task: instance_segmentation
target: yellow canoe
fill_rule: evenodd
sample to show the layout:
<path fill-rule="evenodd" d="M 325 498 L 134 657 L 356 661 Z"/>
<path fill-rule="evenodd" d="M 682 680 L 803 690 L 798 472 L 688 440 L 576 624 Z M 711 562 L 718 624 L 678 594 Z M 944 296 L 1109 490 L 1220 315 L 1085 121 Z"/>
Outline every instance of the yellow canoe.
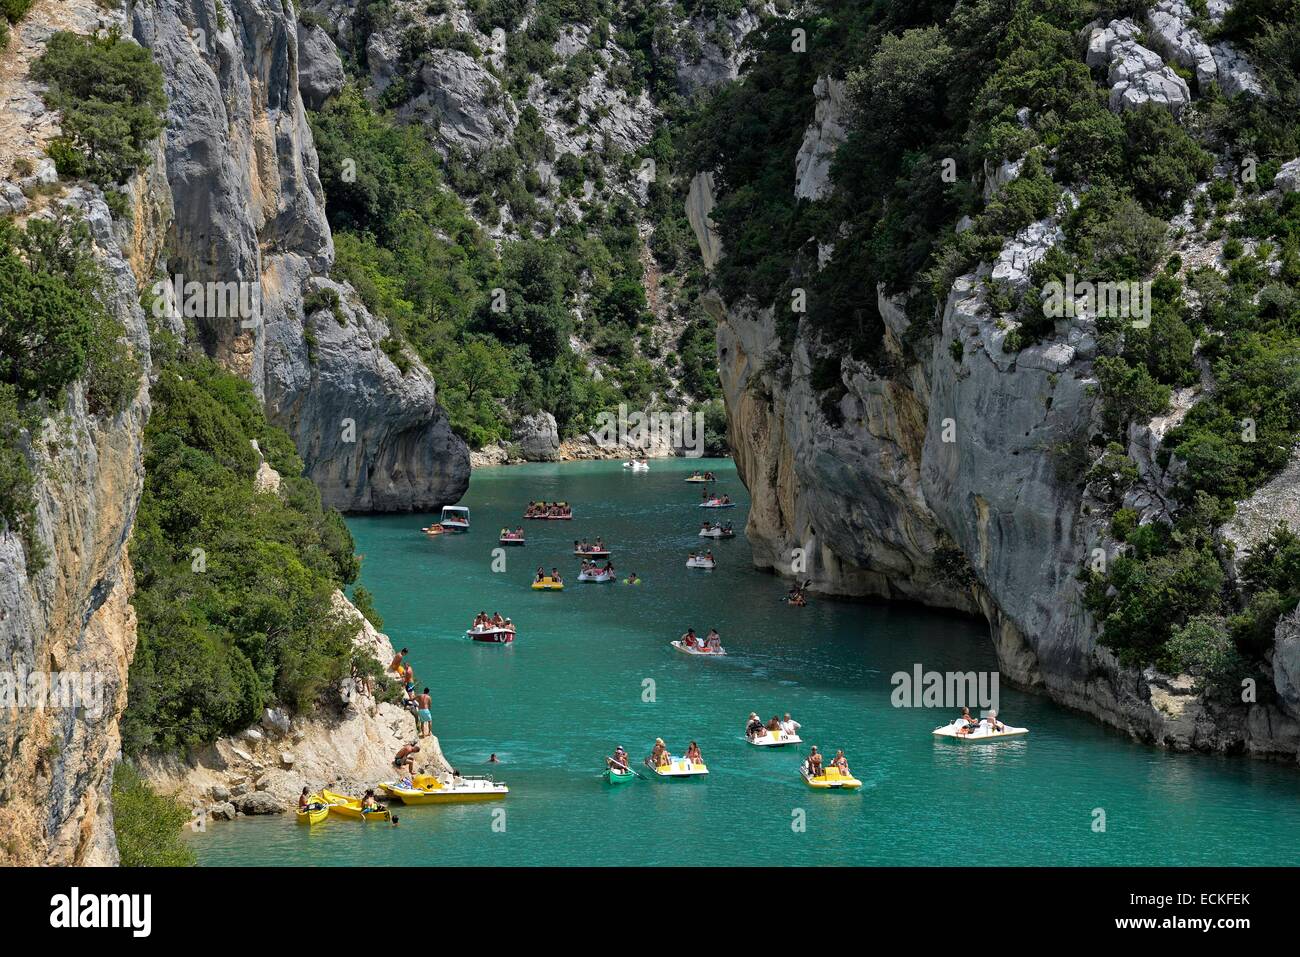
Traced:
<path fill-rule="evenodd" d="M 531 587 L 535 590 L 564 590 L 564 584 L 562 580 L 554 579 L 548 575 L 539 581 L 534 581 Z"/>
<path fill-rule="evenodd" d="M 319 807 L 310 807 L 298 810 L 296 814 L 297 823 L 301 825 L 314 825 L 325 821 L 329 813 L 329 807 L 320 793 L 309 796 L 309 801 L 311 805 L 319 804 Z"/>
<path fill-rule="evenodd" d="M 805 765 L 800 770 L 801 775 L 808 786 L 817 789 L 856 789 L 861 787 L 862 782 L 854 777 L 842 774 L 839 768 L 832 766 L 826 766 L 820 775 L 814 777 L 809 774 Z"/>
<path fill-rule="evenodd" d="M 360 799 L 350 797 L 324 789 L 321 793 L 322 800 L 328 805 L 328 813 L 341 817 L 371 821 L 387 821 L 391 820 L 391 814 L 385 807 L 377 811 L 363 812 Z"/>
<path fill-rule="evenodd" d="M 433 775 L 416 775 L 412 781 L 413 787 L 407 788 L 396 782 L 383 782 L 378 785 L 386 794 L 408 805 L 444 804 L 491 800 L 503 798 L 509 793 L 508 785 L 485 778 L 458 778 L 450 785 L 444 785 Z"/>

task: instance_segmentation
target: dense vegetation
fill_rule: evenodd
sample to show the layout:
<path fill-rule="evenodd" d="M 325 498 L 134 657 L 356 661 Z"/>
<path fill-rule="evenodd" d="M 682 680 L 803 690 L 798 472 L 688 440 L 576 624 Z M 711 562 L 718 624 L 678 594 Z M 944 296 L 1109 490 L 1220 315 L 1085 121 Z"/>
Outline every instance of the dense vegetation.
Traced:
<path fill-rule="evenodd" d="M 138 647 L 130 670 L 129 705 L 121 727 L 125 751 L 195 746 L 249 725 L 273 700 L 297 709 L 309 708 L 332 685 L 349 674 L 357 624 L 334 615 L 333 590 L 355 580 L 360 568 L 347 527 L 336 510 L 325 510 L 286 433 L 268 425 L 250 385 L 204 358 L 178 352 L 158 330 L 159 350 L 152 412 L 145 436 L 145 484 L 130 553 L 137 580 Z M 280 492 L 257 492 L 253 480 L 260 461 L 252 440 L 282 477 Z"/>
<path fill-rule="evenodd" d="M 41 419 L 62 407 L 67 388 L 81 379 L 88 409 L 94 415 L 115 416 L 138 390 L 140 367 L 117 319 L 108 313 L 98 297 L 100 277 L 91 255 L 89 229 L 78 219 L 63 213 L 52 219 L 30 219 L 22 230 L 0 219 L 0 527 L 17 527 L 23 534 L 29 566 L 39 567 L 43 559 L 34 533 L 33 475 L 21 436 L 38 428 Z"/>
<path fill-rule="evenodd" d="M 122 184 L 146 159 L 146 148 L 162 129 L 161 115 L 165 105 L 161 71 L 146 48 L 121 38 L 115 30 L 101 36 L 84 36 L 58 31 L 49 40 L 43 55 L 33 64 L 31 77 L 49 86 L 43 95 L 47 106 L 61 112 L 61 135 L 50 144 L 49 151 L 61 175 L 89 178 L 102 185 Z"/>
<path fill-rule="evenodd" d="M 1175 524 L 1138 525 L 1134 514 L 1121 509 L 1112 526 L 1125 551 L 1105 575 L 1089 571 L 1088 604 L 1104 623 L 1103 640 L 1129 662 L 1189 669 L 1216 686 L 1260 657 L 1273 624 L 1296 590 L 1282 572 L 1243 597 L 1227 583 L 1226 548 L 1214 533 L 1240 500 L 1279 471 L 1300 438 L 1300 195 L 1263 197 L 1281 163 L 1300 154 L 1300 4 L 1293 0 L 1242 0 L 1219 28 L 1200 20 L 1209 40 L 1232 39 L 1259 69 L 1268 96 L 1226 99 L 1217 88 L 1197 90 L 1197 106 L 1179 121 L 1155 105 L 1117 115 L 1108 109 L 1106 76 L 1084 64 L 1081 31 L 1092 20 L 1144 15 L 1147 3 L 1046 0 L 938 0 L 905 4 L 826 1 L 802 21 L 771 23 L 751 40 L 756 52 L 741 83 L 722 89 L 671 141 L 692 168 L 716 169 L 721 196 L 713 213 L 728 251 L 716 278 L 726 300 L 776 304 L 780 332 L 789 342 L 800 328 L 831 356 L 812 378 L 833 399 L 840 384 L 839 355 L 848 351 L 888 371 L 874 289 L 908 294 L 909 346 L 928 354 L 952 279 L 995 257 L 1007 239 L 1035 220 L 1057 216 L 1067 237 L 1033 271 L 1027 293 L 989 286 L 1012 352 L 1055 332 L 1039 304 L 1046 284 L 1072 274 L 1076 281 L 1152 282 L 1151 325 L 1138 329 L 1119 317 L 1098 320 L 1100 433 L 1062 438 L 1062 481 L 1085 484 L 1113 508 L 1138 473 L 1126 452 L 1126 429 L 1167 410 L 1174 390 L 1199 384 L 1205 362 L 1216 384 L 1167 437 L 1161 463 L 1181 462 Z M 845 76 L 854 108 L 848 139 L 836 152 L 832 194 L 816 203 L 794 198 L 793 171 L 817 76 Z M 1190 199 L 1199 242 L 1221 241 L 1226 269 L 1187 268 L 1169 253 L 1170 220 Z M 977 186 L 998 163 L 1024 158 L 1018 177 L 986 200 Z M 807 54 L 791 52 L 791 28 L 806 30 Z M 807 289 L 807 313 L 789 308 L 794 287 Z M 835 246 L 829 266 L 816 268 L 817 243 Z M 1216 154 L 1239 164 L 1235 175 L 1213 172 Z M 1273 544 L 1288 555 L 1292 540 L 1282 530 Z M 948 350 L 959 364 L 965 350 L 955 341 Z"/>
<path fill-rule="evenodd" d="M 176 801 L 154 793 L 129 761 L 122 761 L 115 766 L 112 785 L 113 824 L 121 865 L 125 867 L 167 867 L 190 866 L 195 863 L 194 854 L 182 838 L 181 829 L 191 818 L 190 812 Z"/>
<path fill-rule="evenodd" d="M 355 89 L 349 89 L 312 117 L 337 252 L 336 276 L 352 283 L 370 309 L 388 321 L 434 371 L 454 428 L 474 446 L 507 437 L 512 418 L 539 410 L 553 412 L 564 435 L 592 428 L 598 413 L 624 401 L 641 408 L 671 385 L 663 369 L 646 360 L 648 314 L 635 212 L 626 198 L 588 206 L 585 216 L 503 244 L 499 255 L 468 216 L 445 180 L 466 174 L 444 169 L 421 131 L 375 111 Z M 577 334 L 606 365 L 607 375 L 597 380 L 569 342 Z M 707 390 L 709 377 L 699 370 L 701 347 L 693 330 L 686 375 Z M 491 154 L 478 163 L 479 175 L 495 176 Z M 519 181 L 510 163 L 499 174 L 503 180 Z"/>

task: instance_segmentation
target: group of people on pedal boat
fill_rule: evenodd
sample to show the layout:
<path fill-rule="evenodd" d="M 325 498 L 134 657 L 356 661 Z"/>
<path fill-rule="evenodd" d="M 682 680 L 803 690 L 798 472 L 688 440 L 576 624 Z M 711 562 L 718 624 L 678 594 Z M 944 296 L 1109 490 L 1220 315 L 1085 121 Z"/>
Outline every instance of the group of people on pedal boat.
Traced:
<path fill-rule="evenodd" d="M 712 563 L 714 562 L 714 557 L 711 550 L 706 550 L 703 552 L 699 552 L 691 551 L 688 556 L 688 561 L 695 560 L 700 560 Z"/>
<path fill-rule="evenodd" d="M 537 502 L 529 501 L 524 515 L 524 519 L 549 518 L 572 518 L 572 508 L 567 502 Z"/>
<path fill-rule="evenodd" d="M 672 765 L 672 758 L 662 738 L 657 738 L 651 753 L 646 759 L 646 764 L 653 768 L 666 767 Z M 684 760 L 693 764 L 704 764 L 701 751 L 695 741 L 691 741 L 685 755 Z"/>
<path fill-rule="evenodd" d="M 824 775 L 824 759 L 817 746 L 813 745 L 804 766 L 811 777 L 820 777 Z M 839 749 L 834 758 L 830 761 L 830 765 L 838 769 L 841 776 L 848 778 L 852 777 L 843 749 Z"/>
<path fill-rule="evenodd" d="M 702 500 L 705 504 L 720 505 L 728 505 L 732 504 L 728 494 L 716 495 L 711 495 L 706 488 L 702 493 Z"/>
<path fill-rule="evenodd" d="M 472 626 L 472 630 L 480 631 L 487 630 L 498 630 L 514 632 L 515 628 L 510 618 L 504 617 L 498 612 L 489 617 L 485 611 L 481 611 L 475 616 Z"/>
<path fill-rule="evenodd" d="M 732 522 L 720 523 L 711 523 L 707 520 L 701 523 L 701 532 L 720 532 L 724 535 L 731 536 L 735 534 Z"/>
<path fill-rule="evenodd" d="M 581 573 L 591 575 L 606 575 L 613 576 L 615 570 L 611 560 L 606 560 L 603 567 L 598 561 L 583 559 L 581 563 Z"/>
<path fill-rule="evenodd" d="M 559 573 L 557 568 L 553 567 L 550 573 L 549 577 L 555 584 L 563 584 L 563 581 Z M 543 582 L 548 577 L 542 566 L 539 566 L 536 571 L 535 582 L 538 583 Z"/>
<path fill-rule="evenodd" d="M 696 480 L 716 481 L 716 475 L 711 471 L 706 471 L 694 470 L 688 478 Z"/>
<path fill-rule="evenodd" d="M 594 542 L 589 544 L 585 539 L 574 541 L 574 548 L 575 554 L 591 552 L 598 553 L 606 553 L 608 550 L 601 537 L 597 537 Z"/>
<path fill-rule="evenodd" d="M 972 716 L 968 707 L 962 707 L 962 715 L 953 722 L 958 725 L 957 736 L 966 736 L 983 728 L 993 732 L 1001 732 L 1005 730 L 1005 725 L 997 720 L 997 710 L 991 710 L 985 719 L 976 719 Z"/>
<path fill-rule="evenodd" d="M 691 627 L 680 639 L 684 648 L 715 652 L 721 652 L 720 636 L 716 629 L 711 629 L 703 639 L 699 638 Z"/>
<path fill-rule="evenodd" d="M 523 541 L 526 536 L 522 527 L 518 527 L 513 531 L 506 527 L 503 527 L 500 532 L 499 539 L 503 541 Z"/>
<path fill-rule="evenodd" d="M 780 732 L 788 736 L 795 736 L 802 725 L 793 719 L 788 711 L 783 718 L 779 718 L 774 714 L 765 726 L 756 712 L 751 712 L 746 725 L 745 732 L 747 738 L 752 741 L 762 738 L 769 732 Z"/>

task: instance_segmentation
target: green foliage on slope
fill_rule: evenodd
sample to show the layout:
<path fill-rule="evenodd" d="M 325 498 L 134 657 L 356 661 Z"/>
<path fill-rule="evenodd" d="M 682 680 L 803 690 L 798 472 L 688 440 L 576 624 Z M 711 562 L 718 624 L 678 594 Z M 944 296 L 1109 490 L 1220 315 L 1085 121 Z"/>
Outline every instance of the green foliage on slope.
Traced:
<path fill-rule="evenodd" d="M 113 824 L 121 865 L 125 867 L 181 867 L 195 865 L 195 855 L 181 837 L 181 829 L 191 818 L 190 811 L 176 801 L 153 792 L 131 763 L 123 760 L 114 769 L 112 789 Z"/>
<path fill-rule="evenodd" d="M 139 643 L 130 670 L 129 703 L 121 729 L 128 754 L 151 747 L 194 747 L 240 729 L 259 718 L 264 705 L 276 700 L 296 709 L 308 709 L 333 684 L 348 674 L 357 624 L 334 616 L 331 599 L 334 589 L 355 580 L 359 570 L 351 536 L 337 511 L 324 509 L 286 433 L 267 424 L 251 386 L 203 357 L 177 356 L 162 359 L 152 392 L 153 410 L 145 435 L 145 486 L 130 550 L 138 586 L 132 601 L 138 616 Z M 282 478 L 280 492 L 255 492 L 253 480 L 259 462 L 253 439 Z"/>
<path fill-rule="evenodd" d="M 162 114 L 166 104 L 161 72 L 148 50 L 111 32 L 103 37 L 86 37 L 59 31 L 49 39 L 44 54 L 32 65 L 31 76 L 49 87 L 43 95 L 47 106 L 60 111 L 62 135 L 51 142 L 50 151 L 62 175 L 85 176 L 103 185 L 123 183 L 147 159 L 146 148 L 162 129 Z"/>

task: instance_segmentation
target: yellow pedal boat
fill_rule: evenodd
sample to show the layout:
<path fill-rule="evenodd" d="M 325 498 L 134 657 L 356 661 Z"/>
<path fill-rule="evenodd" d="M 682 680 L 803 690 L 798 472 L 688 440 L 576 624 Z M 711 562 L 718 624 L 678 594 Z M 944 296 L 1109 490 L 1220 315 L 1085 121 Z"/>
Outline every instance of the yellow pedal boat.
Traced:
<path fill-rule="evenodd" d="M 839 768 L 832 766 L 826 766 L 820 775 L 815 776 L 809 775 L 806 763 L 800 769 L 800 773 L 807 785 L 815 789 L 856 789 L 861 787 L 862 782 L 854 777 L 842 774 Z"/>
<path fill-rule="evenodd" d="M 547 576 L 538 581 L 534 581 L 531 586 L 533 590 L 564 590 L 564 584 L 562 580 L 557 579 Z"/>
<path fill-rule="evenodd" d="M 408 788 L 395 781 L 381 782 L 378 787 L 388 795 L 408 805 L 443 804 L 491 800 L 503 798 L 509 793 L 508 785 L 483 777 L 456 778 L 452 784 L 444 785 L 433 775 L 416 775 L 412 780 L 413 787 Z"/>
<path fill-rule="evenodd" d="M 350 797 L 327 790 L 323 790 L 320 797 L 328 806 L 328 813 L 334 815 L 351 819 L 357 819 L 369 821 L 382 821 L 387 822 L 391 820 L 391 813 L 385 807 L 375 811 L 366 812 L 362 810 L 360 799 Z"/>
<path fill-rule="evenodd" d="M 706 765 L 701 762 L 691 762 L 683 758 L 672 758 L 668 764 L 655 767 L 650 764 L 648 757 L 644 763 L 658 778 L 684 778 L 705 776 L 709 773 Z"/>

